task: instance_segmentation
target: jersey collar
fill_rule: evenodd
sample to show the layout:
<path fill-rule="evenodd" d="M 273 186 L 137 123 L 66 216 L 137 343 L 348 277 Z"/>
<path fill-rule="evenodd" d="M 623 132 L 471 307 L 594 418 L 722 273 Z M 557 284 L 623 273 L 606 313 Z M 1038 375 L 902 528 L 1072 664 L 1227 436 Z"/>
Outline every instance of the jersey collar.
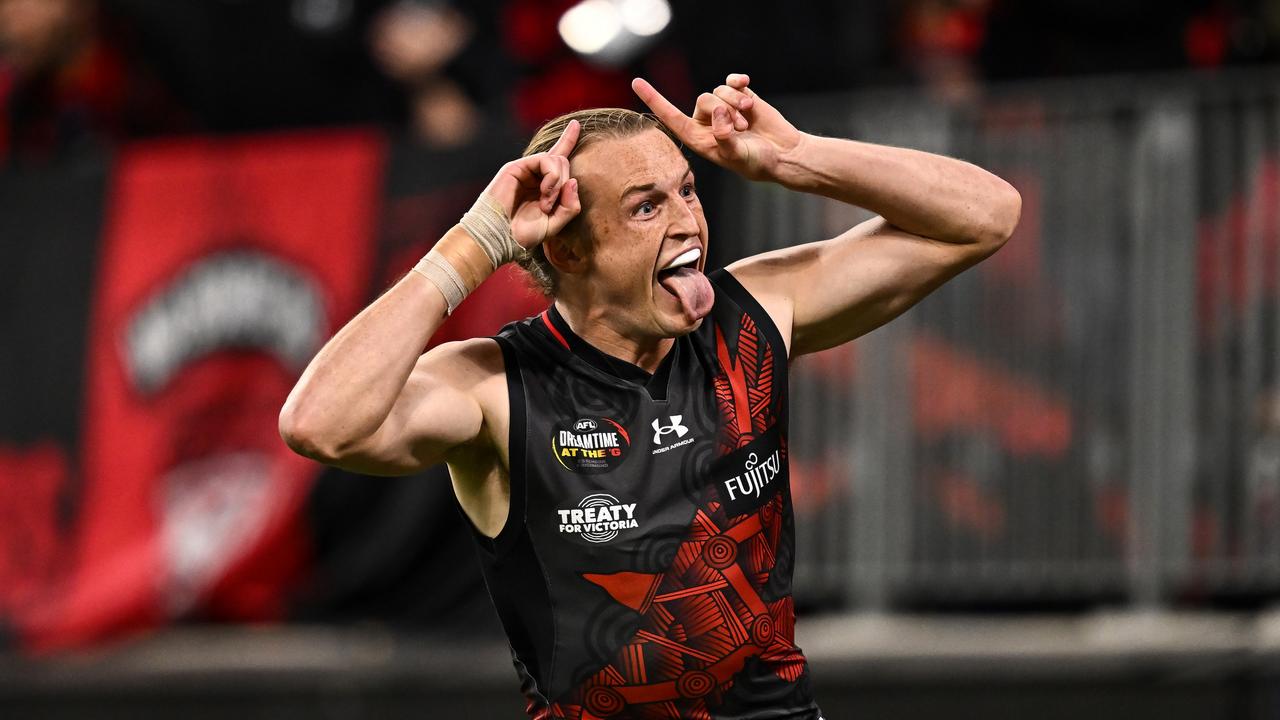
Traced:
<path fill-rule="evenodd" d="M 655 372 L 651 374 L 639 366 L 601 351 L 574 333 L 554 304 L 540 316 L 544 325 L 557 341 L 577 357 L 601 372 L 622 381 L 644 387 L 654 400 L 665 400 L 669 377 L 679 344 L 678 339 L 659 364 Z"/>

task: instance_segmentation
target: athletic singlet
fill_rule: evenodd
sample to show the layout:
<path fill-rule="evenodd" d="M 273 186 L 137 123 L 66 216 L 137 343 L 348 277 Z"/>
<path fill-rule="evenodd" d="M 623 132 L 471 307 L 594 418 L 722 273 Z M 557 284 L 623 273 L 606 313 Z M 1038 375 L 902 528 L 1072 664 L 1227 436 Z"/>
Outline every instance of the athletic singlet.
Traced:
<path fill-rule="evenodd" d="M 716 295 L 713 309 L 694 333 L 678 338 L 654 374 L 600 352 L 575 335 L 555 309 L 507 326 L 496 336 L 504 356 L 510 400 L 511 510 L 499 536 L 490 540 L 469 524 L 479 545 L 484 578 L 508 637 L 530 717 L 586 720 L 594 718 L 817 719 L 820 714 L 812 695 L 806 660 L 794 641 L 794 608 L 791 593 L 794 545 L 787 448 L 787 358 L 781 334 L 760 306 L 727 271 L 709 274 Z"/>

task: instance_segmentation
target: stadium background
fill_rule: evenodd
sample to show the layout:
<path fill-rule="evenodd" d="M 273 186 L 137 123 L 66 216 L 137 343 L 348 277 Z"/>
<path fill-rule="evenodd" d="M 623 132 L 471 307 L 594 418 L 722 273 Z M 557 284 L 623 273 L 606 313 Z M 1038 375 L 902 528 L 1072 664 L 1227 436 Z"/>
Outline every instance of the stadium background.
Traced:
<path fill-rule="evenodd" d="M 410 268 L 543 119 L 581 106 L 635 106 L 627 80 L 643 74 L 683 107 L 736 70 L 805 130 L 939 151 L 972 160 L 1011 180 L 1024 196 L 1023 222 L 1006 248 L 891 325 L 839 350 L 798 361 L 793 369 L 798 629 L 828 718 L 1280 718 L 1280 391 L 1278 381 L 1280 234 L 1280 3 L 1273 0 L 1048 0 L 885 0 L 731 4 L 598 0 L 562 33 L 561 20 L 577 0 L 450 2 L 326 0 L 0 0 L 0 636 L 0 717 L 520 717 L 515 675 L 444 475 L 375 479 L 324 468 L 291 454 L 276 436 L 275 415 L 302 367 L 330 334 Z M 716 264 L 773 246 L 824 238 L 859 220 L 861 211 L 742 182 L 698 164 Z M 436 340 L 485 334 L 544 305 L 509 271 L 472 297 Z M 609 9 L 650 23 L 606 44 Z"/>

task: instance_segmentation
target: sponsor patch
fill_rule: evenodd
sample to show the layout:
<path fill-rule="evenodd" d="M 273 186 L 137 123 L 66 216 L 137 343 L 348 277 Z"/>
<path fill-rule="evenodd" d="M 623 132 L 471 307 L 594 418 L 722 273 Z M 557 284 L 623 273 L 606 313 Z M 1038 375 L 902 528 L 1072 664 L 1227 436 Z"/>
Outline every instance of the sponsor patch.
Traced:
<path fill-rule="evenodd" d="M 551 449 L 558 462 L 572 472 L 583 474 L 598 474 L 613 470 L 624 462 L 630 450 L 630 436 L 622 425 L 609 418 L 583 417 L 575 420 L 559 423 L 554 426 L 551 439 Z"/>
<path fill-rule="evenodd" d="M 745 446 L 715 460 L 712 467 L 712 476 L 717 484 L 720 497 L 728 515 L 733 516 L 751 512 L 764 504 L 788 482 L 789 475 L 785 452 L 781 447 L 777 430 L 775 425 Z"/>
<path fill-rule="evenodd" d="M 559 532 L 563 534 L 575 534 L 592 543 L 605 543 L 617 537 L 622 530 L 637 528 L 636 503 L 624 503 L 613 495 L 602 493 L 585 496 L 574 508 L 558 509 Z"/>

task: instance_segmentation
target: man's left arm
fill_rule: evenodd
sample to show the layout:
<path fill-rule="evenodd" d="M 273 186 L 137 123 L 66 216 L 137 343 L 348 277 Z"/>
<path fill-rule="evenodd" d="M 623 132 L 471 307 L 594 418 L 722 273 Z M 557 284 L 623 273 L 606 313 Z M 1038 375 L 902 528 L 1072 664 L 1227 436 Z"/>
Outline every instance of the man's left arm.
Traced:
<path fill-rule="evenodd" d="M 700 97 L 693 117 L 684 116 L 641 80 L 634 85 L 641 97 L 694 152 L 752 179 L 774 181 L 792 190 L 817 194 L 863 207 L 879 215 L 834 238 L 782 249 L 743 259 L 727 267 L 766 308 L 784 334 L 792 356 L 829 348 L 864 334 L 899 315 L 950 278 L 996 251 L 1014 230 L 1020 214 L 1021 196 L 1006 181 L 969 163 L 920 151 L 802 134 L 750 89 L 746 75 L 729 75 L 726 84 Z"/>

